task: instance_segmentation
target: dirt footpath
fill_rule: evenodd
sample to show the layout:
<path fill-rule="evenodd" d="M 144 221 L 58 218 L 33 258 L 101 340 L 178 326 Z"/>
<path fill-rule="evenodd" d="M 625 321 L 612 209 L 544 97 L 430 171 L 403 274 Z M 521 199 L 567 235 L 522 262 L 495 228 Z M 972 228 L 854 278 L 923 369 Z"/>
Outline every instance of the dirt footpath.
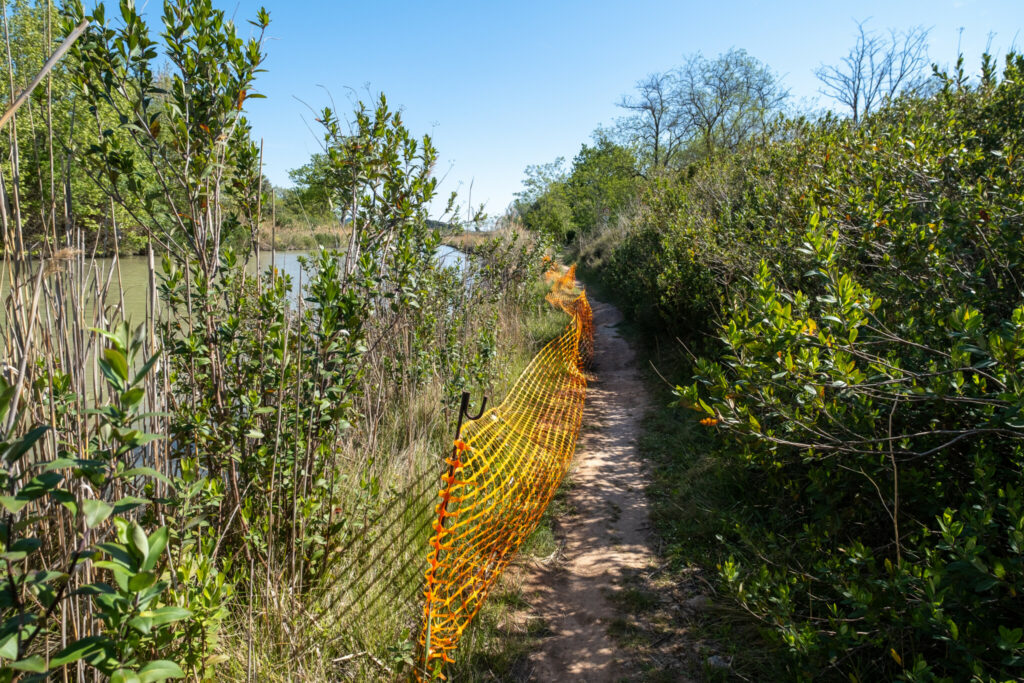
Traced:
<path fill-rule="evenodd" d="M 646 478 L 636 444 L 648 401 L 632 347 L 615 328 L 623 315 L 612 305 L 592 300 L 595 326 L 595 358 L 584 411 L 584 431 L 578 446 L 568 503 L 571 513 L 559 521 L 555 530 L 562 547 L 556 560 L 527 570 L 523 588 L 531 606 L 529 618 L 542 619 L 546 627 L 540 648 L 530 656 L 523 673 L 531 681 L 585 681 L 592 683 L 630 679 L 632 671 L 617 639 L 612 637 L 623 620 L 621 592 L 636 578 L 653 573 L 657 564 L 651 545 L 645 489 Z"/>

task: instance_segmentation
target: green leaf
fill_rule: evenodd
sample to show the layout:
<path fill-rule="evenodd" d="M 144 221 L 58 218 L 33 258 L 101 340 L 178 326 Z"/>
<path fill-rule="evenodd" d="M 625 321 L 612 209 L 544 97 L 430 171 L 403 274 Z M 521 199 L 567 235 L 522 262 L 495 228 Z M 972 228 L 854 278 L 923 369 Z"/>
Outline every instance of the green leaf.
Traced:
<path fill-rule="evenodd" d="M 43 463 L 38 464 L 43 471 L 51 471 L 60 469 L 71 468 L 78 466 L 83 461 L 79 459 L 62 457 Z"/>
<path fill-rule="evenodd" d="M 96 500 L 86 500 L 81 502 L 81 506 L 87 528 L 94 528 L 107 519 L 114 510 L 114 507 L 104 501 Z"/>
<path fill-rule="evenodd" d="M 153 622 L 152 618 L 146 615 L 141 615 L 133 618 L 128 621 L 128 624 L 133 628 L 145 635 L 149 635 L 152 632 Z"/>
<path fill-rule="evenodd" d="M 984 577 L 975 582 L 974 590 L 979 593 L 986 592 L 997 586 L 1000 582 L 996 579 L 992 577 Z"/>
<path fill-rule="evenodd" d="M 190 618 L 192 614 L 190 610 L 177 606 L 167 606 L 143 613 L 152 618 L 154 627 L 158 627 L 170 623 Z"/>
<path fill-rule="evenodd" d="M 132 522 L 129 540 L 132 546 L 139 554 L 144 562 L 147 557 L 149 552 L 149 546 L 147 537 L 143 529 L 138 523 Z"/>
<path fill-rule="evenodd" d="M 104 560 L 93 561 L 93 566 L 98 568 L 109 569 L 113 575 L 116 583 L 121 590 L 127 592 L 129 591 L 128 584 L 130 578 L 134 575 L 133 572 L 127 569 L 122 564 Z"/>
<path fill-rule="evenodd" d="M 184 678 L 185 674 L 177 664 L 168 660 L 157 660 L 149 663 L 139 671 L 139 676 L 142 683 L 151 683 L 171 679 Z"/>
<path fill-rule="evenodd" d="M 60 473 L 54 472 L 45 472 L 33 478 L 22 488 L 18 495 L 20 496 L 23 494 L 31 496 L 33 500 L 46 494 L 56 487 L 64 478 Z"/>
<path fill-rule="evenodd" d="M 1 640 L 0 641 L 0 659 L 5 659 L 9 660 L 17 658 L 18 631 L 14 630 Z"/>
<path fill-rule="evenodd" d="M 120 350 L 107 348 L 103 352 L 106 362 L 101 361 L 100 364 L 109 380 L 116 386 L 121 387 L 126 385 L 128 381 L 128 368 L 127 361 L 124 354 Z"/>
<path fill-rule="evenodd" d="M 128 407 L 132 407 L 138 404 L 145 395 L 145 390 L 139 387 L 135 387 L 123 393 L 120 398 L 122 405 Z"/>
<path fill-rule="evenodd" d="M 136 430 L 130 430 L 132 431 L 125 433 L 130 435 L 129 439 L 132 446 L 138 446 L 143 445 L 152 441 L 165 438 L 163 435 L 140 432 Z"/>
<path fill-rule="evenodd" d="M 21 671 L 25 671 L 35 673 L 43 673 L 47 671 L 46 663 L 40 655 L 33 655 L 22 660 L 11 662 L 7 665 L 12 668 Z"/>
<path fill-rule="evenodd" d="M 19 498 L 15 496 L 0 496 L 0 503 L 6 510 L 12 514 L 16 513 L 31 501 L 29 499 Z"/>
<path fill-rule="evenodd" d="M 113 508 L 114 514 L 119 515 L 143 505 L 148 505 L 151 501 L 147 499 L 129 496 L 127 496 L 114 503 Z"/>
<path fill-rule="evenodd" d="M 63 579 L 69 576 L 64 572 L 48 570 L 39 570 L 30 576 L 29 583 L 33 585 L 43 585 L 59 579 Z"/>
<path fill-rule="evenodd" d="M 130 591 L 135 592 L 143 591 L 153 585 L 156 581 L 157 577 L 152 571 L 141 571 L 130 578 L 128 582 L 128 587 Z"/>
<path fill-rule="evenodd" d="M 134 672 L 126 669 L 118 669 L 111 674 L 110 683 L 142 683 L 140 676 Z"/>
<path fill-rule="evenodd" d="M 41 497 L 52 491 L 63 479 L 63 475 L 55 472 L 45 472 L 32 479 L 13 496 L 0 496 L 0 504 L 13 514 L 17 512 L 28 503 Z"/>
<path fill-rule="evenodd" d="M 29 555 L 39 549 L 42 543 L 40 539 L 36 538 L 23 538 L 16 541 L 9 546 L 6 551 L 0 554 L 0 558 L 13 562 L 22 560 Z"/>
<path fill-rule="evenodd" d="M 135 376 L 130 385 L 134 386 L 144 379 L 159 358 L 160 354 L 156 353 L 149 359 L 146 362 L 135 375 Z"/>
<path fill-rule="evenodd" d="M 112 586 L 102 582 L 96 582 L 81 586 L 72 593 L 75 595 L 79 595 L 102 596 L 106 595 L 113 596 L 116 592 Z"/>
<path fill-rule="evenodd" d="M 50 661 L 51 668 L 58 668 L 81 659 L 91 660 L 97 655 L 105 655 L 105 646 L 108 641 L 104 636 L 90 636 L 75 641 L 57 653 Z"/>
<path fill-rule="evenodd" d="M 98 328 L 89 328 L 90 331 L 98 334 L 104 337 L 110 341 L 114 346 L 118 348 L 122 347 L 122 340 L 112 333 L 108 331 Z"/>
<path fill-rule="evenodd" d="M 4 456 L 9 463 L 13 463 L 22 457 L 51 427 L 44 425 L 33 429 L 20 439 L 9 446 Z"/>
<path fill-rule="evenodd" d="M 161 527 L 152 533 L 149 537 L 149 552 L 147 557 L 142 566 L 143 570 L 149 571 L 153 570 L 157 562 L 167 543 L 169 531 L 168 527 Z"/>
<path fill-rule="evenodd" d="M 1022 635 L 1024 635 L 1024 629 L 1019 628 L 1011 629 L 1001 625 L 998 628 L 1001 642 L 999 646 L 1005 648 L 1015 646 L 1021 639 Z"/>
<path fill-rule="evenodd" d="M 123 545 L 115 543 L 102 543 L 97 545 L 98 548 L 108 554 L 114 561 L 127 568 L 134 568 L 136 565 L 134 559 Z"/>
<path fill-rule="evenodd" d="M 127 470 L 118 474 L 118 478 L 125 478 L 135 476 L 145 476 L 157 479 L 173 487 L 173 484 L 172 480 L 152 467 L 138 467 Z"/>

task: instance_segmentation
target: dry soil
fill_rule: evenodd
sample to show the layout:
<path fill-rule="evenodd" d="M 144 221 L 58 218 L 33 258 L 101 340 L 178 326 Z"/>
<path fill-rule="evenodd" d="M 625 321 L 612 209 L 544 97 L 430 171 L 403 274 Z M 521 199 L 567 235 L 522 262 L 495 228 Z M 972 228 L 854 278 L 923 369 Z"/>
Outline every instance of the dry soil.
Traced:
<path fill-rule="evenodd" d="M 584 415 L 584 432 L 579 444 L 568 499 L 569 513 L 557 522 L 556 532 L 561 548 L 556 558 L 527 570 L 524 585 L 530 606 L 530 618 L 542 619 L 547 628 L 539 649 L 532 653 L 523 672 L 529 681 L 583 681 L 599 683 L 631 678 L 626 654 L 607 630 L 621 615 L 615 596 L 630 577 L 656 570 L 645 495 L 646 476 L 636 441 L 647 406 L 646 392 L 631 344 L 617 331 L 623 315 L 610 304 L 592 300 L 595 326 L 595 355 Z"/>

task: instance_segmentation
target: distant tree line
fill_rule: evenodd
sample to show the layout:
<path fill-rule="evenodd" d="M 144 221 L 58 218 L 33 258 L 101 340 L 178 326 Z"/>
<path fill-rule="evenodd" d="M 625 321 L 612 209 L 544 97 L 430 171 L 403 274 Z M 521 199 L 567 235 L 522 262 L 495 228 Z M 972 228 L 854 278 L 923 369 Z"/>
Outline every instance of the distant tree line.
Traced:
<path fill-rule="evenodd" d="M 614 223 L 636 201 L 646 183 L 725 154 L 734 153 L 747 144 L 765 145 L 787 132 L 783 122 L 792 112 L 790 92 L 776 72 L 742 49 L 731 49 L 711 59 L 697 52 L 685 58 L 682 65 L 638 79 L 633 93 L 622 96 L 617 105 L 626 112 L 608 128 L 600 127 L 567 168 L 564 159 L 527 167 L 522 190 L 516 196 L 511 209 L 528 228 L 570 243 Z M 921 27 L 881 34 L 859 22 L 856 41 L 839 65 L 821 65 L 815 72 L 821 84 L 821 92 L 849 115 L 854 123 L 901 93 L 919 92 L 928 87 L 928 31 Z"/>

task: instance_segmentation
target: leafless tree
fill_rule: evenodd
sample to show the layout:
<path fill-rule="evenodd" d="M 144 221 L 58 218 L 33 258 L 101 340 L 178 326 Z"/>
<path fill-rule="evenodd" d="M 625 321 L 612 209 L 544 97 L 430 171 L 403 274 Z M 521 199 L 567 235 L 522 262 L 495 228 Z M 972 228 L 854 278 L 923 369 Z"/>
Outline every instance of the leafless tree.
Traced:
<path fill-rule="evenodd" d="M 926 69 L 929 64 L 927 39 L 930 30 L 919 26 L 900 32 L 891 29 L 887 36 L 867 29 L 863 20 L 857 24 L 858 33 L 856 42 L 840 65 L 822 65 L 814 72 L 822 85 L 821 92 L 849 110 L 855 123 L 887 100 L 901 92 L 918 88 L 926 81 Z"/>
<path fill-rule="evenodd" d="M 640 141 L 645 148 L 652 151 L 651 165 L 655 168 L 669 165 L 680 148 L 685 132 L 681 123 L 681 113 L 676 101 L 676 76 L 671 72 L 652 74 L 636 83 L 636 96 L 632 97 L 623 96 L 617 106 L 634 113 L 621 122 L 634 138 Z"/>
<path fill-rule="evenodd" d="M 767 135 L 769 121 L 783 106 L 789 94 L 778 76 L 769 68 L 743 50 L 733 49 L 713 59 L 707 59 L 698 53 L 689 57 L 684 65 L 670 71 L 652 74 L 637 83 L 635 95 L 623 97 L 617 105 L 633 113 L 619 122 L 620 128 L 647 153 L 652 169 L 676 164 L 685 151 L 710 156 L 718 148 L 732 149 L 758 135 Z"/>
<path fill-rule="evenodd" d="M 767 129 L 768 119 L 781 108 L 789 94 L 777 76 L 766 66 L 743 50 L 734 49 L 711 60 L 699 54 L 694 55 L 677 71 L 678 89 L 677 97 L 683 122 L 691 137 L 701 143 L 708 156 L 717 148 L 732 149 Z"/>

